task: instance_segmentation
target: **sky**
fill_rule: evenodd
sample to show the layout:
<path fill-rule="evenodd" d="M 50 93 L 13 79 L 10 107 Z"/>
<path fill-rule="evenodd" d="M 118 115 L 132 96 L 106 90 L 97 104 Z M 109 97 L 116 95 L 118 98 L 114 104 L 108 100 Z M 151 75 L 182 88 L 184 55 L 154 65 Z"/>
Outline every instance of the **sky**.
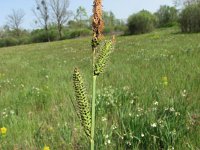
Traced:
<path fill-rule="evenodd" d="M 130 15 L 139 11 L 143 9 L 148 10 L 152 12 L 154 12 L 158 10 L 160 5 L 168 5 L 173 6 L 173 0 L 103 0 L 103 10 L 108 11 L 112 11 L 118 19 L 127 19 Z M 24 21 L 22 27 L 27 29 L 31 29 L 36 28 L 36 26 L 34 22 L 35 18 L 33 14 L 32 9 L 33 9 L 35 4 L 35 0 L 0 0 L 0 27 L 6 24 L 6 20 L 7 16 L 12 13 L 13 8 L 15 10 L 22 9 L 25 13 Z M 93 0 L 69 0 L 70 4 L 68 9 L 73 11 L 74 13 L 79 6 L 80 6 L 84 7 L 87 11 L 89 17 L 92 13 L 92 8 Z"/>

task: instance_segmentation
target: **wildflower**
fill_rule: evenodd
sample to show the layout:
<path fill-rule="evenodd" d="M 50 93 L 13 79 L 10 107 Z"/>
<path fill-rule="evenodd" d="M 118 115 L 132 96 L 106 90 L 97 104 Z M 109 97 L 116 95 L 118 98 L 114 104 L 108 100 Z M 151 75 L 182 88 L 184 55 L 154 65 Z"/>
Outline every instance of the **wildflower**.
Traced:
<path fill-rule="evenodd" d="M 187 92 L 188 91 L 185 90 L 181 91 L 181 93 L 182 97 L 186 97 L 187 96 Z"/>
<path fill-rule="evenodd" d="M 50 150 L 50 147 L 49 147 L 45 145 L 43 149 L 44 150 Z"/>
<path fill-rule="evenodd" d="M 106 117 L 102 117 L 102 120 L 103 122 L 108 120 L 107 119 Z"/>
<path fill-rule="evenodd" d="M 106 140 L 104 144 L 107 145 L 111 143 L 111 140 L 107 139 L 109 140 Z"/>
<path fill-rule="evenodd" d="M 10 110 L 10 114 L 13 115 L 14 115 L 15 111 L 14 113 L 14 110 Z"/>
<path fill-rule="evenodd" d="M 145 134 L 141 133 L 141 137 L 144 137 L 144 135 Z"/>
<path fill-rule="evenodd" d="M 130 104 L 133 104 L 134 102 L 134 100 L 132 100 L 131 99 Z"/>
<path fill-rule="evenodd" d="M 170 109 L 171 112 L 174 112 L 175 110 L 172 106 Z"/>
<path fill-rule="evenodd" d="M 152 127 L 154 128 L 157 127 L 157 123 L 152 123 L 151 126 Z"/>
<path fill-rule="evenodd" d="M 4 135 L 7 133 L 7 128 L 3 127 L 1 129 L 0 127 L 0 132 L 3 136 Z"/>
<path fill-rule="evenodd" d="M 154 105 L 156 105 L 157 107 L 158 103 L 157 100 L 156 102 L 155 100 Z"/>
<path fill-rule="evenodd" d="M 165 75 L 162 79 L 164 87 L 165 86 L 169 85 L 168 84 L 168 79 Z"/>
<path fill-rule="evenodd" d="M 130 146 L 131 146 L 131 142 L 129 141 L 127 141 L 126 144 Z"/>
<path fill-rule="evenodd" d="M 175 116 L 180 116 L 180 112 L 175 112 Z"/>
<path fill-rule="evenodd" d="M 112 141 L 108 140 L 107 143 L 110 144 L 111 142 Z"/>
<path fill-rule="evenodd" d="M 139 113 L 138 115 L 137 113 L 136 117 L 140 117 Z"/>
<path fill-rule="evenodd" d="M 113 124 L 112 126 L 112 130 L 114 130 L 118 127 L 117 126 Z"/>
<path fill-rule="evenodd" d="M 44 77 L 47 79 L 49 79 L 49 76 L 47 75 Z"/>

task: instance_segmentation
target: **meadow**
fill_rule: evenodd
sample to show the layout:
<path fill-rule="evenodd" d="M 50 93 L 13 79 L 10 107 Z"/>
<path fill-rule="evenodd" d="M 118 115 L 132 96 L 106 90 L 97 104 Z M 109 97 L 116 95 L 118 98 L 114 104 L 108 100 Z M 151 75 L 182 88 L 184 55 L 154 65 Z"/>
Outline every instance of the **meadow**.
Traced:
<path fill-rule="evenodd" d="M 115 48 L 108 65 L 105 73 L 99 77 L 97 82 L 96 131 L 95 141 L 97 150 L 161 150 L 200 150 L 200 42 L 199 44 L 200 34 L 181 34 L 177 28 L 169 28 L 167 29 L 159 29 L 147 34 L 131 36 L 117 36 Z M 73 70 L 76 67 L 80 68 L 81 72 L 84 77 L 89 97 L 91 100 L 92 70 L 92 54 L 90 45 L 91 41 L 91 37 L 66 40 L 55 42 L 34 44 L 4 48 L 0 48 L 0 128 L 6 127 L 7 131 L 6 134 L 0 134 L 0 150 L 42 150 L 46 144 L 52 150 L 82 150 L 89 149 L 89 144 L 80 123 L 71 101 L 75 101 L 72 78 Z"/>

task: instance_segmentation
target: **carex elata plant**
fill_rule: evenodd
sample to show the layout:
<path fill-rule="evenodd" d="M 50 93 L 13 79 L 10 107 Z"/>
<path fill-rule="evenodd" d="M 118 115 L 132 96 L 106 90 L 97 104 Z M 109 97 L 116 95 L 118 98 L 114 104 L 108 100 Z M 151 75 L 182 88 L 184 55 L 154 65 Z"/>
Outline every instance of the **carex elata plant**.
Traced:
<path fill-rule="evenodd" d="M 73 76 L 73 80 L 75 92 L 76 101 L 75 102 L 76 111 L 81 122 L 84 131 L 90 142 L 91 148 L 91 150 L 94 150 L 95 144 L 94 138 L 95 134 L 95 108 L 96 86 L 96 81 L 99 75 L 101 75 L 104 71 L 107 65 L 108 60 L 111 53 L 113 49 L 114 39 L 110 40 L 103 40 L 103 35 L 104 23 L 102 17 L 102 0 L 94 0 L 93 5 L 93 6 L 92 29 L 93 33 L 91 44 L 93 58 L 93 72 L 90 74 L 93 75 L 92 96 L 92 101 L 91 105 L 90 102 L 86 93 L 86 89 L 85 88 L 83 79 L 78 68 L 75 68 L 74 71 Z"/>

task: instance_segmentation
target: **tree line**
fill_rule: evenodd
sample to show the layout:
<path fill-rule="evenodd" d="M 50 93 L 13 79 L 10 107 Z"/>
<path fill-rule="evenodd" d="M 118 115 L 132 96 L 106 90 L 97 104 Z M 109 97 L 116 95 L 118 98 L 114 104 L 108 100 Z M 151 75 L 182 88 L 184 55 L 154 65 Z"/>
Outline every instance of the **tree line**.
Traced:
<path fill-rule="evenodd" d="M 35 24 L 40 27 L 31 31 L 22 28 L 21 25 L 23 24 L 25 13 L 21 10 L 13 10 L 12 13 L 7 16 L 7 23 L 4 27 L 0 29 L 0 47 L 16 45 L 33 43 L 42 42 L 46 42 L 80 37 L 81 36 L 87 36 L 91 35 L 91 16 L 88 16 L 86 10 L 82 6 L 78 7 L 75 12 L 69 11 L 69 0 L 35 0 L 35 5 L 32 11 L 35 17 Z M 200 0 L 174 0 L 174 6 L 169 6 L 163 5 L 154 13 L 144 10 L 133 14 L 129 16 L 126 22 L 122 20 L 116 18 L 113 12 L 103 12 L 103 17 L 105 24 L 104 34 L 118 33 L 127 35 L 134 34 L 140 34 L 150 32 L 157 28 L 170 27 L 175 26 L 179 26 L 182 32 L 200 32 Z"/>
<path fill-rule="evenodd" d="M 91 16 L 88 16 L 85 8 L 81 6 L 76 9 L 75 13 L 68 9 L 70 4 L 69 0 L 35 0 L 35 5 L 32 10 L 35 19 L 34 23 L 38 28 L 30 31 L 22 28 L 24 22 L 24 18 L 25 14 L 23 10 L 13 10 L 7 17 L 7 22 L 5 26 L 0 29 L 0 47 L 16 45 L 34 43 L 40 42 L 44 42 L 74 38 L 91 35 Z M 119 32 L 124 32 L 126 27 L 124 21 L 116 18 L 112 12 L 105 12 L 104 10 L 103 15 L 106 27 L 104 31 L 106 35 L 108 33 Z"/>
<path fill-rule="evenodd" d="M 175 7 L 174 5 L 173 7 L 164 5 L 165 6 L 160 6 L 159 10 L 153 14 L 147 10 L 143 10 L 137 13 L 130 16 L 129 16 L 127 24 L 128 27 L 127 34 L 138 34 L 150 32 L 154 30 L 156 28 L 164 27 L 179 26 L 182 32 L 188 33 L 195 32 L 200 32 L 200 0 L 174 0 Z"/>

